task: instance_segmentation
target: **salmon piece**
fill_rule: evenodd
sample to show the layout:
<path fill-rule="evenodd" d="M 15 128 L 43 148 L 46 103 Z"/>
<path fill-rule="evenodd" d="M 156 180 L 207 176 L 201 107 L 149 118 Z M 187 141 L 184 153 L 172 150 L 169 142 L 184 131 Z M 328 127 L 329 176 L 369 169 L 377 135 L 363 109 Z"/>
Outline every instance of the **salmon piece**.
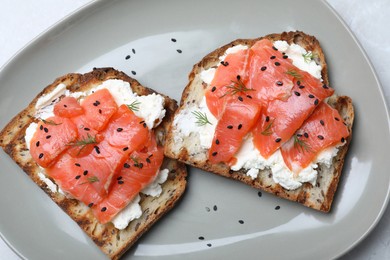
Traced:
<path fill-rule="evenodd" d="M 109 193 L 107 197 L 103 199 L 100 203 L 92 208 L 95 216 L 96 216 L 100 223 L 107 223 L 132 201 L 137 194 L 150 183 L 153 182 L 157 175 L 164 158 L 162 147 L 157 145 L 154 135 L 150 135 L 150 138 L 145 147 L 131 153 L 126 162 L 123 166 L 120 172 L 116 175 Z"/>
<path fill-rule="evenodd" d="M 226 103 L 231 97 L 232 91 L 236 91 L 244 86 L 247 79 L 247 72 L 248 58 L 249 50 L 241 50 L 235 53 L 228 54 L 225 59 L 220 66 L 218 66 L 213 79 L 209 87 L 207 88 L 205 93 L 207 106 L 211 113 L 212 113 L 218 120 L 224 109 Z"/>
<path fill-rule="evenodd" d="M 76 98 L 72 97 L 63 97 L 54 107 L 53 112 L 56 116 L 69 118 L 74 117 L 80 115 L 84 113 L 84 110 L 78 102 Z"/>
<path fill-rule="evenodd" d="M 105 130 L 101 132 L 101 133 L 111 146 L 115 147 L 124 148 L 126 147 L 129 148 L 129 153 L 137 149 L 148 140 L 149 136 L 149 131 L 144 123 L 143 119 L 136 116 L 132 110 L 125 105 L 121 105 L 118 109 L 116 113 L 111 117 L 110 123 Z"/>
<path fill-rule="evenodd" d="M 299 71 L 301 76 L 300 80 L 294 79 L 293 95 L 285 101 L 277 100 L 273 100 L 269 102 L 267 107 L 262 110 L 262 114 L 256 126 L 252 132 L 253 134 L 255 147 L 256 147 L 264 158 L 268 158 L 284 143 L 290 139 L 293 135 L 321 102 L 325 98 L 333 94 L 334 90 L 324 85 L 309 74 L 303 71 Z"/>
<path fill-rule="evenodd" d="M 287 72 L 294 70 L 294 66 L 292 64 L 292 60 L 288 59 L 288 57 L 277 50 L 273 45 L 271 41 L 266 38 L 255 43 L 250 50 L 250 56 L 249 75 L 247 87 L 255 90 L 254 97 L 266 106 L 270 100 L 287 100 L 292 94 L 292 89 L 294 85 L 293 81 L 294 77 Z"/>
<path fill-rule="evenodd" d="M 329 147 L 331 147 L 344 142 L 349 135 L 348 129 L 337 110 L 325 103 L 321 103 L 309 118 L 304 123 L 291 139 L 281 147 L 281 152 L 285 163 L 289 169 L 295 173 L 299 173 L 300 170 L 308 166 L 317 156 L 320 152 Z"/>
<path fill-rule="evenodd" d="M 45 168 L 50 166 L 62 152 L 68 148 L 68 144 L 74 141 L 77 137 L 77 130 L 75 125 L 70 119 L 54 116 L 42 121 L 38 123 L 37 129 L 34 135 L 31 140 L 30 145 L 30 153 L 32 157 L 40 166 Z"/>
<path fill-rule="evenodd" d="M 261 107 L 258 102 L 244 96 L 239 99 L 232 100 L 227 104 L 221 117 L 217 124 L 213 139 L 212 145 L 209 151 L 209 161 L 214 164 L 221 162 L 229 162 L 241 145 L 243 138 L 252 128 L 256 122 L 261 112 Z"/>
<path fill-rule="evenodd" d="M 64 153 L 59 159 L 56 164 L 46 169 L 46 173 L 55 180 L 56 184 L 60 186 L 63 191 L 71 195 L 71 196 L 87 205 L 91 205 L 99 203 L 103 199 L 96 190 L 97 189 L 93 186 L 100 183 L 93 173 L 95 170 L 94 166 L 89 164 L 90 162 L 90 158 L 83 158 L 82 161 L 76 158 L 71 157 L 68 153 Z"/>
<path fill-rule="evenodd" d="M 104 129 L 115 112 L 117 111 L 118 107 L 114 99 L 110 93 L 107 89 L 101 89 L 86 97 L 81 105 L 84 110 L 84 114 L 77 119 L 80 125 L 91 128 L 95 130 L 100 131 Z"/>

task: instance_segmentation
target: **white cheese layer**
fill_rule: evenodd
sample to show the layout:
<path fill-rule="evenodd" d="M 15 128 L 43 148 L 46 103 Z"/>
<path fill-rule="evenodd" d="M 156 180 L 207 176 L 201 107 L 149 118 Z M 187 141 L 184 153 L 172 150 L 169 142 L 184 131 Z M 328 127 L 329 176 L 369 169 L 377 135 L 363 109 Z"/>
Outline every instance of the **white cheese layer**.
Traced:
<path fill-rule="evenodd" d="M 61 83 L 51 92 L 44 95 L 38 99 L 35 107 L 36 111 L 35 118 L 46 119 L 54 115 L 53 110 L 56 103 L 59 102 L 61 96 L 71 96 L 80 99 L 80 103 L 87 96 L 100 89 L 104 88 L 110 91 L 118 106 L 124 104 L 129 105 L 134 104 L 138 108 L 133 110 L 136 115 L 144 120 L 149 129 L 152 129 L 161 123 L 165 115 L 166 111 L 164 108 L 164 97 L 155 93 L 144 96 L 139 96 L 131 90 L 129 83 L 125 81 L 114 79 L 104 81 L 101 85 L 84 92 L 71 92 L 66 89 L 66 85 Z M 140 198 L 138 195 L 134 200 L 112 220 L 116 228 L 123 229 L 127 227 L 131 220 L 138 218 L 143 214 L 139 202 Z M 141 191 L 143 194 L 158 197 L 162 191 L 161 185 L 166 181 L 169 171 L 168 169 L 162 169 L 158 174 L 155 180 Z M 64 193 L 51 179 L 47 178 L 42 167 L 38 176 L 48 187 L 53 193 L 58 192 Z M 28 149 L 30 149 L 31 140 L 37 129 L 38 124 L 33 122 L 26 128 L 25 141 Z"/>

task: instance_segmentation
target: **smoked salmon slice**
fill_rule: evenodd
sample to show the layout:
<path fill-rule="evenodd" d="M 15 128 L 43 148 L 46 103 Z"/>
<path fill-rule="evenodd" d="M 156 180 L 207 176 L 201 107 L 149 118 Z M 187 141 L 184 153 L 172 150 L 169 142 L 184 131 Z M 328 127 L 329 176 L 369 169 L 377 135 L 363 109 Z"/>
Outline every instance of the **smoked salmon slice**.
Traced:
<path fill-rule="evenodd" d="M 319 153 L 329 147 L 332 147 L 338 144 L 343 144 L 349 135 L 348 129 L 337 110 L 322 102 L 313 113 L 303 124 L 291 139 L 281 147 L 281 152 L 285 163 L 289 169 L 295 173 L 297 173 L 302 169 L 306 167 L 316 158 Z"/>
<path fill-rule="evenodd" d="M 84 109 L 83 108 L 78 102 L 76 98 L 72 97 L 64 97 L 55 105 L 53 111 L 54 115 L 62 117 L 70 118 L 73 117 L 80 115 L 84 113 Z"/>
<path fill-rule="evenodd" d="M 30 145 L 30 153 L 32 157 L 40 166 L 45 168 L 51 165 L 62 152 L 68 148 L 68 144 L 73 141 L 77 138 L 77 129 L 73 122 L 69 119 L 55 116 L 46 119 L 39 122 L 37 128 L 34 135 L 31 140 Z"/>
<path fill-rule="evenodd" d="M 164 156 L 162 147 L 157 145 L 154 135 L 150 135 L 150 138 L 145 147 L 131 153 L 126 162 L 123 166 L 121 171 L 116 175 L 109 193 L 107 197 L 105 198 L 98 204 L 93 207 L 94 214 L 98 219 L 100 223 L 107 223 L 125 207 L 129 204 L 138 193 L 155 179 L 163 160 Z"/>

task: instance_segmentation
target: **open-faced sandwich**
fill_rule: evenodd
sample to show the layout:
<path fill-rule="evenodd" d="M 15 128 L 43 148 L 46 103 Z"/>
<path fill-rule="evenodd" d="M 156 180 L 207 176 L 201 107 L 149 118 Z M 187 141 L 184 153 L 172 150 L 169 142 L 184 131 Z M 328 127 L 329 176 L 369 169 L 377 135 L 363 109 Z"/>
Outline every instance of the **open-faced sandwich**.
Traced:
<path fill-rule="evenodd" d="M 337 96 L 329 84 L 325 57 L 317 39 L 302 32 L 287 32 L 280 34 L 272 34 L 256 39 L 238 39 L 210 53 L 194 66 L 189 75 L 189 82 L 183 92 L 179 108 L 176 112 L 166 140 L 165 152 L 167 156 L 213 173 L 238 180 L 255 187 L 315 209 L 327 212 L 330 208 L 339 180 L 350 140 L 354 113 L 351 98 L 344 96 Z"/>
<path fill-rule="evenodd" d="M 164 157 L 163 148 L 167 127 L 177 106 L 175 101 L 141 85 L 135 80 L 122 73 L 111 68 L 101 68 L 85 74 L 68 74 L 57 79 L 43 90 L 27 107 L 10 121 L 0 134 L 0 144 L 13 160 L 88 234 L 104 253 L 113 259 L 117 259 L 146 231 L 175 204 L 183 193 L 186 185 L 186 170 L 184 164 Z"/>

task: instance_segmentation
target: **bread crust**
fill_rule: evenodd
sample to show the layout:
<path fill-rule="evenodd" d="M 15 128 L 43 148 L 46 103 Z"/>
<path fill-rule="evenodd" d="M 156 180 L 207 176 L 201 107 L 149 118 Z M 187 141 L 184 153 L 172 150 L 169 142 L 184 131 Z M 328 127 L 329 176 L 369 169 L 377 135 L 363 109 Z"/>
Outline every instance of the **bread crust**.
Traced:
<path fill-rule="evenodd" d="M 96 244 L 100 249 L 112 259 L 117 259 L 127 251 L 152 225 L 175 205 L 184 192 L 186 185 L 186 178 L 187 174 L 185 164 L 165 157 L 162 167 L 169 169 L 168 179 L 162 186 L 163 193 L 157 198 L 141 194 L 141 199 L 140 203 L 143 213 L 140 218 L 132 221 L 127 228 L 123 230 L 119 230 L 114 227 L 112 223 L 104 224 L 100 224 L 86 205 L 74 199 L 71 199 L 58 192 L 52 192 L 48 186 L 39 178 L 38 174 L 40 171 L 39 166 L 33 161 L 25 143 L 25 132 L 35 113 L 35 105 L 38 99 L 43 95 L 52 91 L 58 84 L 63 83 L 71 92 L 88 90 L 100 84 L 104 81 L 110 79 L 119 79 L 129 82 L 133 91 L 140 95 L 147 95 L 153 93 L 158 93 L 151 89 L 143 86 L 136 80 L 128 76 L 124 73 L 111 68 L 99 68 L 85 74 L 79 74 L 71 73 L 58 78 L 40 92 L 28 106 L 11 120 L 0 133 L 0 144 L 8 155 L 23 169 L 25 173 L 49 195 L 84 231 Z M 167 129 L 177 107 L 177 102 L 164 95 L 165 103 L 166 115 L 163 121 L 155 130 L 158 142 L 163 146 Z"/>
<path fill-rule="evenodd" d="M 288 190 L 273 181 L 272 172 L 267 169 L 260 171 L 259 176 L 254 180 L 249 176 L 246 175 L 246 170 L 232 171 L 229 166 L 223 163 L 215 164 L 209 163 L 207 156 L 207 150 L 201 149 L 199 145 L 193 144 L 197 142 L 193 136 L 184 140 L 182 145 L 175 142 L 175 130 L 172 123 L 168 134 L 165 149 L 165 155 L 169 157 L 177 159 L 185 163 L 193 166 L 222 176 L 240 181 L 255 188 L 263 190 L 273 194 L 279 197 L 300 203 L 308 207 L 325 212 L 329 211 L 338 185 L 346 155 L 352 135 L 352 128 L 354 116 L 354 111 L 351 98 L 344 96 L 339 96 L 334 95 L 327 101 L 330 105 L 338 110 L 343 118 L 351 134 L 347 138 L 346 143 L 339 151 L 330 168 L 323 165 L 319 165 L 317 181 L 314 186 L 309 183 L 305 183 L 299 188 L 295 190 Z M 215 50 L 206 56 L 198 63 L 194 65 L 192 70 L 189 74 L 189 81 L 183 92 L 179 108 L 175 114 L 179 114 L 182 109 L 185 109 L 188 104 L 199 104 L 204 96 L 204 89 L 208 87 L 200 78 L 200 72 L 215 66 L 220 62 L 219 57 L 223 55 L 228 48 L 241 44 L 250 47 L 256 42 L 261 39 L 266 38 L 272 41 L 282 40 L 286 41 L 290 44 L 295 43 L 316 55 L 314 55 L 316 63 L 322 66 L 321 72 L 324 84 L 329 85 L 327 66 L 324 54 L 317 39 L 300 31 L 294 32 L 284 32 L 280 34 L 272 34 L 262 37 L 254 39 L 238 39 Z"/>

